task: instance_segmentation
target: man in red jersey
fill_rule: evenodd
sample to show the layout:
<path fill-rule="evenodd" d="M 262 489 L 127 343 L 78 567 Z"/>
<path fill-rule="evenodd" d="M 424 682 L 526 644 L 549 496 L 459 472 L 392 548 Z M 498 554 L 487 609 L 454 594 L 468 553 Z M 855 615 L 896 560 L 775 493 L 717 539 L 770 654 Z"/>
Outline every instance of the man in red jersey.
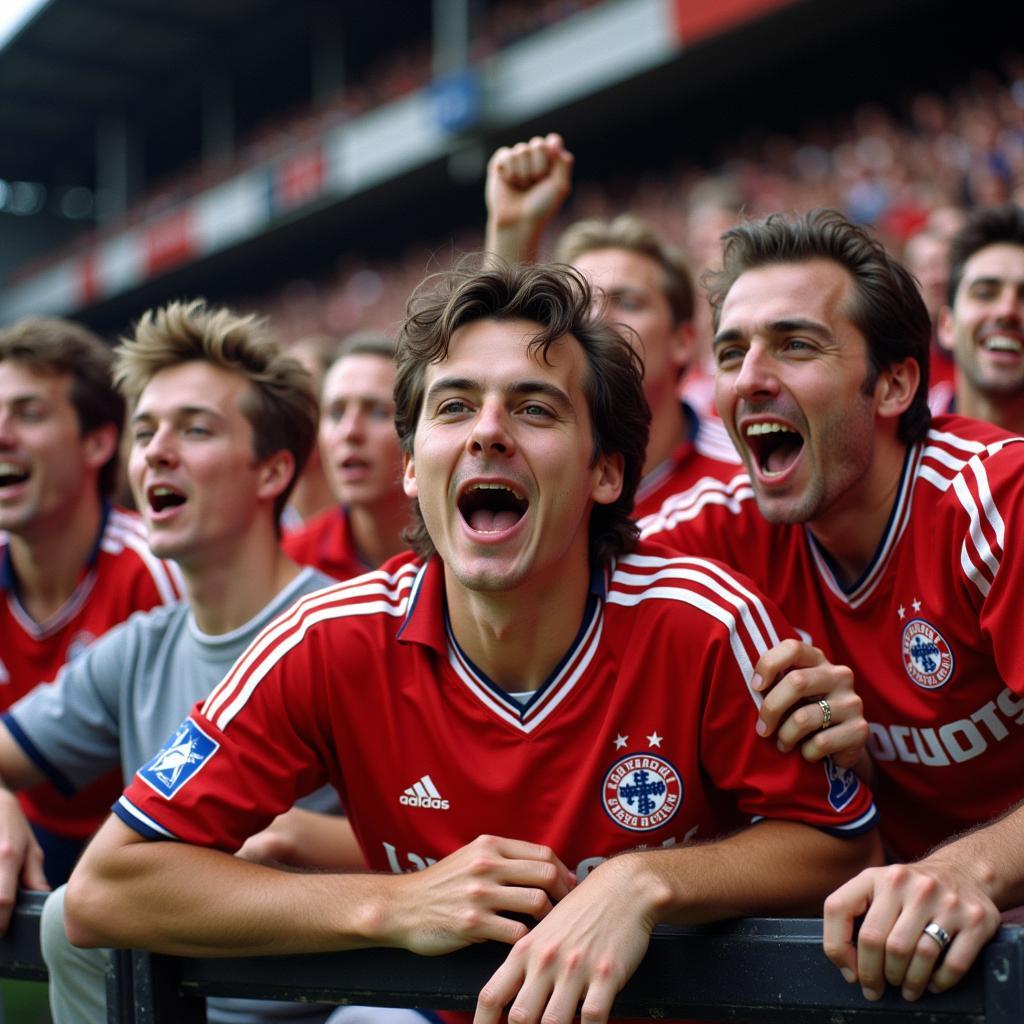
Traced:
<path fill-rule="evenodd" d="M 1024 433 L 1024 207 L 1012 202 L 975 210 L 950 243 L 949 304 L 939 312 L 938 339 L 955 361 L 955 408 L 960 414 L 985 420 L 1017 434 Z"/>
<path fill-rule="evenodd" d="M 410 524 L 409 503 L 402 487 L 402 457 L 394 422 L 395 344 L 387 336 L 362 334 L 348 340 L 326 374 L 320 397 L 319 456 L 338 503 L 283 539 L 285 553 L 302 564 L 308 564 L 337 579 L 347 579 L 373 569 L 406 548 L 401 532 Z"/>
<path fill-rule="evenodd" d="M 0 331 L 0 711 L 40 683 L 50 680 L 99 636 L 137 610 L 177 601 L 180 592 L 176 570 L 149 553 L 138 518 L 108 504 L 117 482 L 117 452 L 125 408 L 110 379 L 110 347 L 81 326 L 59 319 L 29 318 Z M 51 885 L 65 881 L 86 839 L 97 829 L 119 787 L 116 772 L 69 799 L 45 783 L 19 796 L 45 860 L 45 877 Z M 37 848 L 27 858 L 22 880 L 31 887 L 45 887 Z"/>
<path fill-rule="evenodd" d="M 724 560 L 751 575 L 828 656 L 851 665 L 868 720 L 883 839 L 892 858 L 920 862 L 867 872 L 826 904 L 826 950 L 870 999 L 879 998 L 888 980 L 914 1000 L 929 982 L 941 990 L 958 980 L 998 923 L 998 908 L 1012 908 L 1024 899 L 1020 813 L 990 830 L 929 852 L 938 844 L 1007 812 L 1024 796 L 1020 765 L 1024 718 L 1024 638 L 1019 625 L 1021 517 L 1024 513 L 1024 442 L 989 425 L 957 416 L 930 420 L 926 399 L 929 319 L 912 277 L 865 232 L 834 213 L 821 211 L 792 220 L 777 215 L 726 232 L 723 270 L 712 283 L 718 406 L 748 469 L 727 485 L 708 484 L 672 499 L 643 524 L 643 535 Z M 766 699 L 760 729 L 768 734 L 793 693 L 784 681 Z M 827 717 L 827 705 L 801 708 L 792 718 Z M 850 941 L 854 917 L 866 912 L 856 951 Z M 831 728 L 807 742 L 829 750 Z"/>
<path fill-rule="evenodd" d="M 745 580 L 715 564 L 638 545 L 630 511 L 642 467 L 649 418 L 637 356 L 623 338 L 590 315 L 591 295 L 584 279 L 568 268 L 516 268 L 454 273 L 415 301 L 399 342 L 395 417 L 405 454 L 405 490 L 417 503 L 416 546 L 424 562 L 401 559 L 302 601 L 267 630 L 134 781 L 73 875 L 64 910 L 71 940 L 181 952 L 283 953 L 389 944 L 433 955 L 491 938 L 514 947 L 479 997 L 478 1021 L 493 1022 L 510 1001 L 523 1020 L 571 1020 L 581 1000 L 587 1019 L 603 1020 L 660 921 L 696 922 L 752 913 L 814 912 L 826 892 L 877 855 L 872 797 L 851 772 L 781 752 L 753 731 L 759 702 L 750 681 L 787 628 Z M 227 855 L 299 794 L 329 779 L 337 787 L 372 874 L 300 875 L 280 872 Z M 509 912 L 540 919 L 532 932 Z"/>
<path fill-rule="evenodd" d="M 656 511 L 665 499 L 705 478 L 728 479 L 739 469 L 739 458 L 720 421 L 680 399 L 680 384 L 694 358 L 694 291 L 690 272 L 681 255 L 669 246 L 642 219 L 627 213 L 609 222 L 591 218 L 571 224 L 557 241 L 555 257 L 586 275 L 600 301 L 601 315 L 610 322 L 625 327 L 644 362 L 644 390 L 653 417 L 642 479 L 638 485 L 634 513 L 638 517 Z M 489 162 L 486 189 L 488 212 L 486 249 L 508 261 L 535 261 L 544 230 L 558 212 L 570 191 L 573 160 L 560 135 L 552 134 L 498 149 Z"/>

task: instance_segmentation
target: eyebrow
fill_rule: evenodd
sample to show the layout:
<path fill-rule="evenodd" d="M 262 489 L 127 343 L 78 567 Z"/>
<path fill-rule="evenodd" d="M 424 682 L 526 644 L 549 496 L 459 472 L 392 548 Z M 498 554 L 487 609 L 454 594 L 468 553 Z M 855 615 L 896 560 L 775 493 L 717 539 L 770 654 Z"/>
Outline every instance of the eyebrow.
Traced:
<path fill-rule="evenodd" d="M 768 334 L 782 334 L 802 331 L 811 333 L 823 337 L 831 337 L 831 331 L 821 322 L 803 318 L 789 318 L 769 322 L 764 326 Z M 736 328 L 728 328 L 717 333 L 712 341 L 712 347 L 721 343 L 741 340 L 744 336 L 743 332 Z"/>
<path fill-rule="evenodd" d="M 194 406 L 180 406 L 174 408 L 171 413 L 173 417 L 180 419 L 195 415 L 206 415 L 218 419 L 224 419 L 224 415 L 212 407 Z M 132 416 L 130 422 L 135 423 L 146 420 L 154 420 L 159 417 L 155 414 L 147 410 L 141 410 Z"/>
<path fill-rule="evenodd" d="M 523 380 L 510 383 L 503 388 L 503 393 L 510 397 L 537 395 L 546 397 L 567 412 L 573 409 L 572 401 L 566 392 L 557 386 L 542 380 Z M 425 403 L 433 403 L 440 394 L 452 392 L 477 392 L 485 389 L 479 381 L 468 378 L 444 377 L 435 381 L 428 390 Z"/>

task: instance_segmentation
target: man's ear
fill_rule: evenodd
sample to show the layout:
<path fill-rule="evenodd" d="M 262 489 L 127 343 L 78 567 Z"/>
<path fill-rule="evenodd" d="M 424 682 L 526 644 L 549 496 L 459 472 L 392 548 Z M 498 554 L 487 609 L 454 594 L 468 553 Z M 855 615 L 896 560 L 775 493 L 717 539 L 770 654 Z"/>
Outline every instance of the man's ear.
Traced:
<path fill-rule="evenodd" d="M 898 418 L 912 403 L 921 380 L 921 370 L 919 362 L 914 357 L 908 357 L 901 361 L 893 363 L 880 373 L 875 388 L 875 394 L 878 414 L 885 418 Z"/>
<path fill-rule="evenodd" d="M 82 443 L 86 464 L 89 468 L 99 471 L 109 460 L 118 448 L 119 442 L 119 435 L 115 424 L 109 423 L 97 427 L 82 436 Z"/>
<path fill-rule="evenodd" d="M 414 457 L 410 454 L 403 451 L 403 489 L 405 494 L 410 498 L 418 498 L 418 488 L 415 475 Z"/>
<path fill-rule="evenodd" d="M 936 326 L 936 337 L 942 348 L 950 352 L 954 351 L 955 345 L 954 314 L 952 308 L 944 305 L 940 308 Z"/>
<path fill-rule="evenodd" d="M 605 505 L 610 504 L 617 500 L 622 492 L 624 472 L 624 456 L 620 453 L 599 456 L 594 469 L 594 483 L 591 495 L 595 503 Z"/>
<path fill-rule="evenodd" d="M 688 320 L 679 322 L 672 330 L 671 352 L 672 362 L 677 374 L 677 379 L 681 380 L 686 371 L 690 368 L 694 358 L 696 342 L 696 331 L 692 321 Z"/>
<path fill-rule="evenodd" d="M 295 474 L 295 459 L 293 454 L 286 448 L 272 454 L 258 464 L 258 497 L 263 498 L 275 498 L 283 492 L 291 482 Z"/>

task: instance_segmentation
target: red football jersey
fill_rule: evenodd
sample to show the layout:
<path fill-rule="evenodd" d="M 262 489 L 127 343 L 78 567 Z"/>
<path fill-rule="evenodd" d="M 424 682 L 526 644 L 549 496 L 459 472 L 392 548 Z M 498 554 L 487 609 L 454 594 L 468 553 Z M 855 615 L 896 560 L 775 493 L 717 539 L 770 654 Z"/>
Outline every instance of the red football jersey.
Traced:
<path fill-rule="evenodd" d="M 338 505 L 315 516 L 302 526 L 282 537 L 282 547 L 286 554 L 300 564 L 312 566 L 322 572 L 339 580 L 346 580 L 364 573 L 370 568 L 362 561 L 356 548 L 350 525 L 348 513 L 344 506 Z"/>
<path fill-rule="evenodd" d="M 383 569 L 304 598 L 262 634 L 157 756 L 141 768 L 114 812 L 148 838 L 174 837 L 231 851 L 305 792 L 328 781 L 337 787 L 371 869 L 402 871 L 426 866 L 486 832 L 548 844 L 581 877 L 614 852 L 714 837 L 764 817 L 792 819 L 850 836 L 875 825 L 872 796 L 852 773 L 785 754 L 754 732 L 759 696 L 748 687 L 753 663 L 788 630 L 747 581 L 712 561 L 674 556 L 647 544 L 595 580 L 586 615 L 575 642 L 545 684 L 523 704 L 494 684 L 460 650 L 446 622 L 442 564 L 390 561 Z"/>
<path fill-rule="evenodd" d="M 679 445 L 670 458 L 646 474 L 640 482 L 636 494 L 633 514 L 637 519 L 657 511 L 665 500 L 696 485 L 703 479 L 729 480 L 742 469 L 741 460 L 725 427 L 718 418 L 704 417 L 695 426 L 695 436 Z M 690 412 L 688 419 L 695 415 Z"/>
<path fill-rule="evenodd" d="M 70 598 L 47 622 L 37 623 L 25 611 L 19 602 L 5 538 L 0 534 L 0 710 L 5 709 L 39 683 L 52 681 L 66 662 L 71 660 L 100 636 L 135 612 L 179 600 L 182 591 L 178 568 L 155 557 L 149 550 L 141 520 L 134 514 L 113 507 L 107 511 L 94 555 Z M 18 794 L 29 820 L 58 835 L 79 839 L 88 838 L 105 818 L 120 787 L 120 772 L 114 772 L 68 798 L 61 795 L 47 782 Z"/>
<path fill-rule="evenodd" d="M 870 749 L 880 774 L 875 786 L 885 844 L 897 859 L 914 859 L 945 838 L 994 817 L 1024 797 L 1024 774 L 1021 770 L 1024 728 L 1024 636 L 1020 605 L 1024 571 L 1024 441 L 982 422 L 954 416 L 937 418 L 925 441 L 909 451 L 893 512 L 874 559 L 860 580 L 845 590 L 835 578 L 827 556 L 804 526 L 772 526 L 759 514 L 747 476 L 740 474 L 728 485 L 707 481 L 670 501 L 641 524 L 644 535 L 680 550 L 719 558 L 748 574 L 777 602 L 791 622 L 834 660 L 852 666 L 871 730 Z"/>

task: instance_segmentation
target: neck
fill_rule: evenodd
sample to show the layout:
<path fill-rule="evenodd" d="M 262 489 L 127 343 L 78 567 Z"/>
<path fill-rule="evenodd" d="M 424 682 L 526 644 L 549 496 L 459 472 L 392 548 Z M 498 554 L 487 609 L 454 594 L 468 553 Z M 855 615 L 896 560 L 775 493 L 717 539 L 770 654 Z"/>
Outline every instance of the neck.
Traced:
<path fill-rule="evenodd" d="M 393 556 L 405 550 L 407 546 L 402 537 L 402 532 L 410 523 L 410 508 L 408 499 L 403 496 L 399 501 L 372 506 L 348 506 L 349 522 L 356 548 L 363 563 L 372 568 L 376 568 Z"/>
<path fill-rule="evenodd" d="M 59 610 L 71 596 L 82 575 L 89 557 L 95 546 L 102 518 L 102 504 L 94 488 L 65 515 L 48 521 L 37 529 L 21 534 L 9 534 L 8 543 L 14 572 L 17 578 L 20 604 L 35 622 L 44 622 Z"/>
<path fill-rule="evenodd" d="M 197 625 L 206 635 L 221 635 L 238 629 L 262 611 L 301 570 L 280 549 L 270 520 L 257 531 L 254 527 L 227 557 L 184 559 L 180 562 L 189 599 Z"/>
<path fill-rule="evenodd" d="M 470 591 L 460 586 L 445 567 L 447 606 L 454 635 L 463 651 L 492 680 L 507 690 L 520 693 L 535 690 L 546 681 L 564 656 L 578 633 L 586 607 L 589 588 L 589 571 L 583 562 L 582 571 L 565 574 L 558 587 L 529 587 L 502 593 Z"/>
<path fill-rule="evenodd" d="M 849 586 L 861 578 L 877 553 L 898 494 L 907 446 L 893 435 L 878 440 L 870 469 L 856 484 L 855 493 L 838 501 L 824 514 L 809 524 L 812 535 L 830 556 L 835 564 L 840 584 Z"/>
<path fill-rule="evenodd" d="M 332 507 L 336 501 L 325 476 L 318 463 L 315 468 L 308 468 L 296 483 L 289 500 L 292 509 L 305 521 L 320 512 Z"/>
<path fill-rule="evenodd" d="M 958 371 L 955 384 L 956 396 L 956 410 L 959 414 L 985 421 L 1015 434 L 1024 434 L 1024 391 L 995 395 L 979 391 Z"/>
<path fill-rule="evenodd" d="M 684 436 L 686 424 L 681 405 L 675 393 L 670 392 L 665 394 L 657 408 L 652 407 L 652 420 L 643 473 L 647 475 L 672 456 L 677 447 L 685 440 Z"/>

